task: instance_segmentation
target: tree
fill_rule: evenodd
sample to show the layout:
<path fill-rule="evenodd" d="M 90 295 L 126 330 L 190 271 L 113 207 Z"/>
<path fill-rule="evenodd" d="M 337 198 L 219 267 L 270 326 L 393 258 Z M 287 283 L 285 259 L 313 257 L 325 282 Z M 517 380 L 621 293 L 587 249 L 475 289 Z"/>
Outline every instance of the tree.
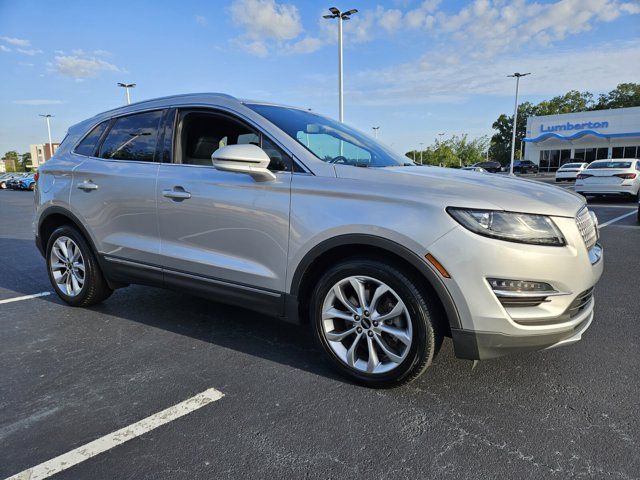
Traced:
<path fill-rule="evenodd" d="M 424 150 L 407 152 L 406 156 L 413 159 L 415 153 L 416 162 L 419 164 L 421 156 L 423 164 L 450 167 L 458 167 L 462 165 L 469 165 L 483 160 L 486 154 L 488 141 L 487 137 L 481 137 L 470 141 L 467 134 L 460 136 L 455 135 L 446 140 L 437 140 L 434 144 L 429 146 Z"/>
<path fill-rule="evenodd" d="M 31 163 L 31 154 L 32 153 L 28 152 L 21 155 L 21 160 L 20 162 L 22 166 L 23 170 L 27 171 L 31 169 L 27 165 Z"/>
<path fill-rule="evenodd" d="M 581 92 L 573 90 L 563 95 L 554 97 L 552 99 L 543 101 L 536 105 L 533 109 L 534 114 L 539 116 L 544 115 L 549 115 L 587 111 L 592 109 L 594 105 L 593 95 L 588 92 Z"/>
<path fill-rule="evenodd" d="M 601 94 L 596 105 L 594 106 L 594 110 L 631 107 L 640 106 L 640 84 L 628 83 L 624 83 L 618 85 L 615 89 L 606 94 Z"/>
<path fill-rule="evenodd" d="M 459 160 L 459 164 L 464 165 L 470 165 L 485 160 L 486 153 L 488 146 L 488 138 L 485 136 L 471 140 L 467 139 L 469 135 L 465 134 L 460 137 L 454 135 L 448 142 L 456 156 Z"/>
<path fill-rule="evenodd" d="M 507 165 L 510 161 L 513 117 L 501 114 L 491 127 L 498 132 L 492 136 L 489 152 L 490 159 L 499 162 L 503 165 Z M 535 115 L 536 107 L 529 102 L 523 102 L 518 107 L 518 118 L 516 132 L 516 148 L 518 149 L 526 135 L 526 126 L 527 118 L 531 115 Z"/>

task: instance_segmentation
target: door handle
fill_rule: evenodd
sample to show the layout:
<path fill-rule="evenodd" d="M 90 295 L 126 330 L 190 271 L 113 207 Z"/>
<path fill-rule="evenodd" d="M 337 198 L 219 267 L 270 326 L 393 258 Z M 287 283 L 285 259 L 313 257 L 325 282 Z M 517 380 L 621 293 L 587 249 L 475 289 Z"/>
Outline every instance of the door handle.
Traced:
<path fill-rule="evenodd" d="M 166 189 L 161 192 L 164 197 L 170 198 L 177 201 L 191 198 L 191 193 L 184 190 L 183 187 L 175 187 L 172 189 Z"/>
<path fill-rule="evenodd" d="M 77 188 L 85 191 L 89 191 L 98 189 L 98 185 L 94 183 L 91 181 L 84 181 L 77 186 Z"/>

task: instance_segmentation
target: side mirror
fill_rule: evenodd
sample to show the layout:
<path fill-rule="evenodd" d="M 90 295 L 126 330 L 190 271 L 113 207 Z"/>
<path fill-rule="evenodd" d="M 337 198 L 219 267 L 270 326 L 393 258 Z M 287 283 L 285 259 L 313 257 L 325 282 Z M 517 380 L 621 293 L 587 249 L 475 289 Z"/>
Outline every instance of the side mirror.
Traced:
<path fill-rule="evenodd" d="M 216 150 L 212 155 L 212 162 L 214 167 L 218 170 L 232 172 L 249 174 L 257 181 L 273 181 L 276 177 L 268 168 L 270 161 L 269 156 L 258 146 L 251 144 L 238 144 L 236 145 L 227 145 Z"/>

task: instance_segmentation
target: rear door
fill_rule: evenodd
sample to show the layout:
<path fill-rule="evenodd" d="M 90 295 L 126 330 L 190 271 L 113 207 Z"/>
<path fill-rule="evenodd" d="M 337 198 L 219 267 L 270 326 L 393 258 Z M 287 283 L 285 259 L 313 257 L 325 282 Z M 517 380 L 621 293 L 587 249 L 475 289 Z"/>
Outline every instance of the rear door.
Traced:
<path fill-rule="evenodd" d="M 75 153 L 84 155 L 85 159 L 74 171 L 71 193 L 71 205 L 93 236 L 99 252 L 114 262 L 133 262 L 153 265 L 157 264 L 160 249 L 156 205 L 156 183 L 159 166 L 157 148 L 160 127 L 164 110 L 154 110 L 115 118 L 97 127 L 76 148 Z"/>
<path fill-rule="evenodd" d="M 292 161 L 281 149 L 255 129 L 230 114 L 208 110 L 182 110 L 177 115 L 174 153 L 172 161 L 161 165 L 158 177 L 157 196 L 162 264 L 165 269 L 165 281 L 169 284 L 189 284 L 193 287 L 228 293 L 246 291 L 253 301 L 259 301 L 260 293 L 277 299 L 285 287 L 288 243 Z M 276 180 L 259 182 L 246 174 L 220 171 L 214 168 L 211 161 L 211 154 L 220 147 L 239 143 L 252 143 L 260 146 L 272 159 L 270 168 L 276 175 Z"/>

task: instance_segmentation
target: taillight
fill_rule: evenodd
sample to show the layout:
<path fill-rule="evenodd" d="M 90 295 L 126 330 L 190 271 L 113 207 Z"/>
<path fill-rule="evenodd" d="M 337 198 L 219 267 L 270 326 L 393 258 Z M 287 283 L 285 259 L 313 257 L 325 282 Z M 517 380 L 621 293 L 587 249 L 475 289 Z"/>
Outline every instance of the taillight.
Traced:
<path fill-rule="evenodd" d="M 591 177 L 594 175 L 581 173 L 579 174 L 578 174 L 576 178 L 579 179 L 585 179 L 589 177 Z"/>
<path fill-rule="evenodd" d="M 614 176 L 624 179 L 634 179 L 636 178 L 636 174 L 634 173 L 626 173 L 622 174 L 615 174 Z"/>
<path fill-rule="evenodd" d="M 35 182 L 38 182 L 39 177 L 39 173 L 37 171 L 34 175 L 34 177 L 33 177 Z"/>

